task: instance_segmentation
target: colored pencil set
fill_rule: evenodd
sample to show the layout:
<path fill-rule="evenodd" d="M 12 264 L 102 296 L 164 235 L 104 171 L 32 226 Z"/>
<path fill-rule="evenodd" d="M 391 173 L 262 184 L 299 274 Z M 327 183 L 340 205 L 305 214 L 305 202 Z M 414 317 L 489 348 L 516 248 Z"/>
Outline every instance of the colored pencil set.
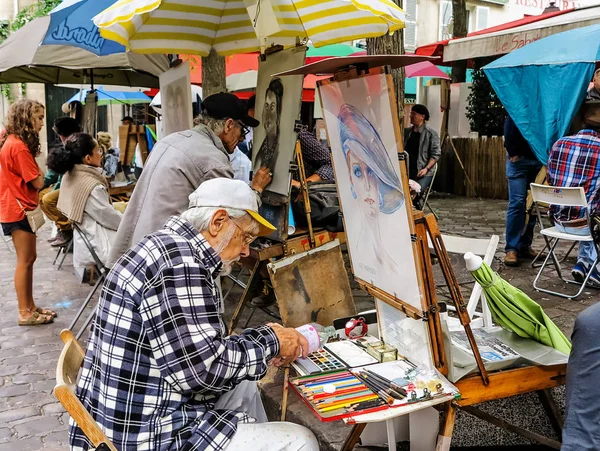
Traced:
<path fill-rule="evenodd" d="M 373 390 L 374 384 L 367 384 L 365 380 L 346 370 L 319 375 L 300 377 L 292 382 L 302 394 L 305 399 L 309 401 L 315 410 L 321 414 L 332 415 L 363 410 L 393 403 L 393 398 L 382 390 Z"/>

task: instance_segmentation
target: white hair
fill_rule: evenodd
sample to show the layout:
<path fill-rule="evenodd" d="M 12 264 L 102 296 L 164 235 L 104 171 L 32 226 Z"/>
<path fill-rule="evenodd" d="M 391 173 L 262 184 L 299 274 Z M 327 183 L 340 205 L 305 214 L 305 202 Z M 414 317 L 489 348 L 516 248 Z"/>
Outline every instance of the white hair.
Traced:
<path fill-rule="evenodd" d="M 246 211 L 237 209 L 218 207 L 192 207 L 181 214 L 181 218 L 192 224 L 197 230 L 202 231 L 208 230 L 212 219 L 215 213 L 220 210 L 225 210 L 230 217 L 235 219 L 250 216 Z M 257 222 L 253 220 L 252 222 L 253 228 L 247 232 L 254 235 L 259 233 L 259 227 Z"/>
<path fill-rule="evenodd" d="M 211 117 L 206 113 L 200 113 L 194 120 L 194 125 L 196 126 L 200 124 L 204 125 L 214 132 L 217 136 L 223 133 L 227 119 L 216 119 Z"/>

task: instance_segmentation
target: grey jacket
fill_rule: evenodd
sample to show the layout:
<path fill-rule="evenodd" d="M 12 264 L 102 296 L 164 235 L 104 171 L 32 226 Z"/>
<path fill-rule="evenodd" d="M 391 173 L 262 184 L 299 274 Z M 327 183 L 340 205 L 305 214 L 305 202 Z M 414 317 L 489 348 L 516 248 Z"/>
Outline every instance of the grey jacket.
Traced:
<path fill-rule="evenodd" d="M 233 178 L 233 171 L 228 154 L 219 138 L 213 132 L 202 124 L 193 129 L 172 134 L 157 142 L 144 166 L 142 174 L 136 185 L 119 228 L 107 263 L 109 267 L 129 248 L 148 234 L 161 229 L 171 215 L 180 214 L 188 208 L 190 194 L 204 181 L 219 177 Z"/>
<path fill-rule="evenodd" d="M 425 124 L 423 124 L 419 130 L 421 134 L 419 142 L 419 151 L 417 165 L 418 171 L 420 171 L 427 166 L 429 159 L 434 158 L 437 162 L 441 156 L 441 151 L 439 134 L 433 129 Z M 404 146 L 405 148 L 412 131 L 412 127 L 404 128 Z M 427 176 L 433 176 L 436 165 L 428 171 Z"/>

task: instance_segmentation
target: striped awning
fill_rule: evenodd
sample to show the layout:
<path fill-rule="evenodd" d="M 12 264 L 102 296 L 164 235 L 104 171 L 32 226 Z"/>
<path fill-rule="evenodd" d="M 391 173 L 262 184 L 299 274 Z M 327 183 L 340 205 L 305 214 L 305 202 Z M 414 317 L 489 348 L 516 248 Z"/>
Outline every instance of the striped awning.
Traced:
<path fill-rule="evenodd" d="M 121 43 L 130 50 L 139 53 L 173 53 L 207 55 L 213 47 L 221 56 L 258 51 L 274 44 L 290 47 L 296 45 L 295 41 L 309 39 L 315 47 L 369 37 L 377 37 L 404 28 L 405 13 L 391 0 L 120 0 L 95 17 L 94 22 L 98 26 L 103 37 Z M 267 32 L 260 26 L 261 20 L 267 24 Z M 270 21 L 268 17 L 273 17 L 277 20 Z M 251 5 L 247 10 L 245 3 Z"/>

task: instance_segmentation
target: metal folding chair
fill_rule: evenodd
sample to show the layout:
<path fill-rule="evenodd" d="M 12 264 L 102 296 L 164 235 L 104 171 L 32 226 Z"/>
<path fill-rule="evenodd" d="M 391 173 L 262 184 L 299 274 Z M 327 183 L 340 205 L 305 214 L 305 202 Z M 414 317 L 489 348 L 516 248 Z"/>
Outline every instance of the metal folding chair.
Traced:
<path fill-rule="evenodd" d="M 58 249 L 57 253 L 53 262 L 53 265 L 55 265 L 58 259 L 62 252 L 63 255 L 60 261 L 59 265 L 57 269 L 61 270 L 67 254 L 72 251 L 73 247 L 73 238 L 63 245 L 58 247 Z"/>
<path fill-rule="evenodd" d="M 432 189 L 438 169 L 438 164 L 436 163 L 434 167 L 434 171 L 433 176 L 431 182 L 427 188 L 425 190 L 425 197 L 423 203 L 423 210 L 427 207 L 438 221 L 440 219 L 439 218 L 437 214 L 430 205 L 428 201 L 429 196 L 432 190 Z"/>
<path fill-rule="evenodd" d="M 548 252 L 533 282 L 533 287 L 538 291 L 569 299 L 574 299 L 582 293 L 586 286 L 593 268 L 600 262 L 600 250 L 598 244 L 593 238 L 591 234 L 585 235 L 575 235 L 558 231 L 556 227 L 544 227 L 540 211 L 539 204 L 553 205 L 565 207 L 581 207 L 585 209 L 585 218 L 588 224 L 589 230 L 592 230 L 585 193 L 582 187 L 555 187 L 531 183 L 531 191 L 536 208 L 536 214 L 540 227 L 540 231 L 545 241 Z M 563 277 L 561 263 L 555 254 L 555 250 L 560 240 L 579 243 L 584 242 L 591 242 L 599 255 L 596 259 L 582 283 Z M 542 273 L 550 261 L 560 279 L 567 283 L 580 285 L 580 289 L 574 294 L 561 293 L 538 287 L 538 281 Z"/>
<path fill-rule="evenodd" d="M 88 305 L 96 292 L 103 282 L 108 272 L 108 269 L 99 258 L 92 245 L 90 240 L 84 231 L 79 226 L 77 223 L 73 223 L 74 234 L 75 233 L 79 234 L 83 242 L 90 253 L 95 263 L 94 265 L 97 272 L 97 279 L 92 289 L 92 290 L 84 301 L 68 328 L 70 330 L 74 330 L 74 327 Z M 90 315 L 86 319 L 84 323 L 77 333 L 76 338 L 79 340 L 93 319 L 95 313 L 95 308 Z"/>

